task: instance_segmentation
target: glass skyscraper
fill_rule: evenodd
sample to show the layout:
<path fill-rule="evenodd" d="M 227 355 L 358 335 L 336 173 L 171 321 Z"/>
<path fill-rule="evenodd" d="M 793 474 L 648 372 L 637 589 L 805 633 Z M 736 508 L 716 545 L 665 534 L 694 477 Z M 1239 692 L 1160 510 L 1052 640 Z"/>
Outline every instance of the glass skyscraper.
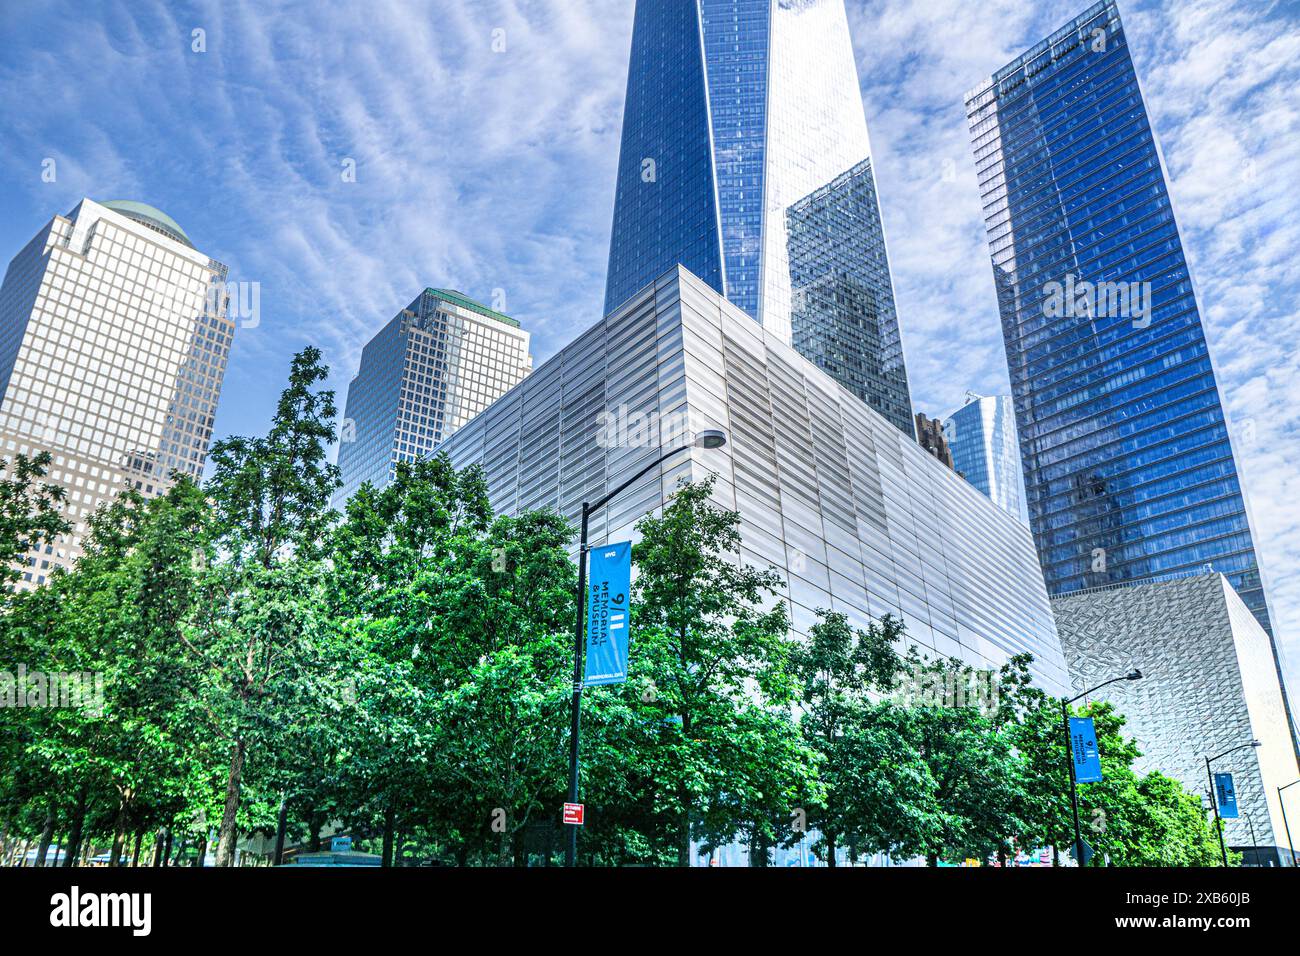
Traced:
<path fill-rule="evenodd" d="M 514 319 L 451 290 L 429 288 L 387 323 L 363 349 L 359 370 L 348 390 L 338 456 L 342 484 L 333 501 L 338 508 L 366 481 L 378 488 L 387 484 L 398 461 L 411 461 L 429 454 L 436 445 L 484 409 L 531 372 L 530 337 Z"/>
<path fill-rule="evenodd" d="M 968 392 L 966 402 L 944 422 L 944 433 L 952 454 L 955 468 L 973 485 L 992 499 L 995 503 L 1027 524 L 1028 518 L 1024 500 L 1023 479 L 1012 397 L 1008 396 L 983 396 Z"/>
<path fill-rule="evenodd" d="M 53 461 L 46 479 L 67 489 L 65 515 L 73 531 L 30 556 L 20 587 L 42 585 L 54 567 L 68 567 L 79 556 L 89 514 L 130 486 L 149 496 L 163 492 L 177 473 L 197 478 L 203 470 L 234 330 L 225 286 L 227 267 L 197 250 L 183 229 L 161 210 L 133 200 L 83 201 L 66 216 L 55 216 L 10 263 L 0 290 L 0 459 L 49 451 Z"/>
<path fill-rule="evenodd" d="M 1001 69 L 966 97 L 1017 416 L 1030 519 L 1049 592 L 1060 594 L 1111 583 L 1206 569 L 1222 572 L 1270 635 L 1269 612 L 1238 471 L 1160 156 L 1116 5 L 1102 1 Z"/>
<path fill-rule="evenodd" d="M 886 417 L 905 434 L 913 435 L 912 412 L 866 125 L 843 0 L 637 0 L 606 287 L 606 312 L 614 309 L 679 262 Z"/>

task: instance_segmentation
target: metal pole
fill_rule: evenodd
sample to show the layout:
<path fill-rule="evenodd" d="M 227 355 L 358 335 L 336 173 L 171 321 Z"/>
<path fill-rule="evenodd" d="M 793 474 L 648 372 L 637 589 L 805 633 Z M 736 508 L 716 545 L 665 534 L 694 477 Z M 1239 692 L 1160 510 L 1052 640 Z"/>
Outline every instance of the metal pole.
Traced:
<path fill-rule="evenodd" d="M 570 765 L 568 802 L 578 803 L 580 743 L 581 698 L 583 686 L 583 664 L 588 540 L 589 506 L 585 501 L 582 506 L 577 594 L 577 603 L 574 649 L 573 685 L 571 711 Z M 576 867 L 578 825 L 567 823 L 566 867 Z"/>
<path fill-rule="evenodd" d="M 1278 787 L 1279 803 L 1282 815 L 1293 867 L 1297 865 L 1296 853 L 1289 829 L 1289 824 L 1285 812 L 1285 807 L 1282 792 L 1287 787 Z M 1288 787 L 1293 784 L 1287 784 Z"/>
<path fill-rule="evenodd" d="M 1252 816 L 1247 812 L 1243 811 L 1243 815 L 1247 821 L 1251 836 L 1252 846 L 1254 861 L 1251 866 L 1260 866 L 1259 848 L 1256 831 L 1254 830 Z"/>
<path fill-rule="evenodd" d="M 1080 867 L 1087 866 L 1084 857 L 1080 826 L 1076 778 L 1069 726 L 1069 715 L 1068 704 L 1063 700 L 1061 705 L 1066 754 L 1070 781 L 1074 836 L 1075 855 Z"/>
<path fill-rule="evenodd" d="M 1214 810 L 1217 831 L 1221 848 L 1223 867 L 1228 867 L 1228 859 L 1226 853 L 1226 845 L 1224 841 L 1222 824 L 1217 805 L 1217 801 L 1211 769 L 1211 758 L 1206 757 L 1207 780 L 1209 784 L 1209 795 L 1211 804 Z"/>

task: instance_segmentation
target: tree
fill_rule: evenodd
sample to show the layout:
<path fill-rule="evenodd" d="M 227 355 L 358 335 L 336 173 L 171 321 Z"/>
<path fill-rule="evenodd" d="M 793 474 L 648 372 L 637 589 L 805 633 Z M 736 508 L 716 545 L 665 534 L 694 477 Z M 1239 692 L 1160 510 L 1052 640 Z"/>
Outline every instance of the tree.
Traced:
<path fill-rule="evenodd" d="M 329 696 L 328 670 L 321 658 L 321 645 L 329 632 L 316 600 L 323 573 L 320 560 L 330 519 L 329 498 L 338 485 L 337 467 L 325 463 L 325 446 L 333 435 L 334 393 L 314 387 L 328 376 L 316 348 L 307 348 L 295 356 L 268 435 L 261 438 L 232 437 L 215 443 L 210 456 L 215 470 L 205 489 L 215 511 L 213 544 L 220 557 L 204 574 L 199 612 L 182 633 L 182 643 L 209 696 L 208 725 L 226 742 L 229 757 L 217 852 L 218 866 L 232 864 L 249 747 L 269 747 L 294 723 L 290 715 L 316 713 L 314 703 Z"/>
<path fill-rule="evenodd" d="M 977 669 L 958 659 L 927 660 L 912 648 L 907 659 L 911 685 L 909 705 L 913 717 L 918 751 L 934 782 L 939 824 L 924 849 L 931 866 L 944 859 L 1004 857 L 1013 851 L 1017 836 L 1026 829 L 1021 815 L 1025 806 L 1026 786 L 1013 732 L 1029 703 L 1028 655 L 1015 656 L 997 672 Z"/>
<path fill-rule="evenodd" d="M 455 846 L 458 858 L 508 863 L 520 858 L 522 833 L 545 807 L 558 808 L 565 770 L 574 571 L 566 549 L 573 532 L 556 513 L 542 511 L 492 519 L 482 475 L 475 468 L 457 473 L 443 455 L 398 466 L 393 481 L 380 492 L 366 485 L 348 502 L 346 517 L 333 536 L 331 599 L 350 642 L 365 654 L 358 696 L 360 734 L 346 762 L 343 781 L 372 819 L 382 819 L 385 861 L 392 859 L 392 834 L 401 825 L 421 828 L 438 842 Z"/>
<path fill-rule="evenodd" d="M 0 524 L 0 560 L 4 567 L 1 590 L 7 594 L 23 573 L 17 562 L 38 546 L 49 543 L 70 530 L 70 525 L 63 519 L 60 508 L 66 497 L 66 491 L 60 486 L 39 481 L 46 475 L 52 459 L 49 451 L 42 451 L 32 458 L 21 454 L 14 456 L 12 470 L 0 459 Z"/>
<path fill-rule="evenodd" d="M 784 604 L 775 598 L 782 579 L 772 570 L 758 570 L 739 562 L 739 515 L 711 504 L 712 480 L 681 484 L 659 517 L 649 515 L 636 524 L 641 540 L 633 548 L 632 642 L 628 682 L 615 687 L 596 689 L 586 695 L 585 733 L 601 771 L 588 776 L 587 791 L 599 808 L 622 802 L 634 813 L 598 815 L 593 850 L 614 854 L 619 846 L 657 861 L 667 855 L 679 865 L 689 865 L 692 835 L 712 846 L 732 839 L 742 829 L 768 836 L 778 836 L 775 821 L 790 821 L 798 793 L 817 795 L 814 754 L 802 741 L 790 712 L 795 685 L 787 663 L 791 647 Z M 612 778 L 611 768 L 621 768 L 622 778 Z"/>
<path fill-rule="evenodd" d="M 808 823 L 820 833 L 813 850 L 832 867 L 837 865 L 837 850 L 842 847 L 907 855 L 916 853 L 932 839 L 937 825 L 933 780 L 913 744 L 910 715 L 890 703 L 874 703 L 871 694 L 892 692 L 904 664 L 894 648 L 906 632 L 901 621 L 888 614 L 864 630 L 852 628 L 844 614 L 821 609 L 805 645 L 797 645 L 791 655 L 792 670 L 799 683 L 801 708 L 800 726 L 805 740 L 822 756 L 820 775 L 826 798 L 811 807 Z"/>
<path fill-rule="evenodd" d="M 1095 851 L 1089 865 L 1146 866 L 1214 865 L 1219 858 L 1217 837 L 1203 814 L 1200 798 L 1172 779 L 1155 772 L 1140 777 L 1132 767 L 1141 754 L 1134 741 L 1123 734 L 1124 718 L 1110 702 L 1095 702 L 1074 714 L 1093 717 L 1104 780 L 1077 785 L 1082 836 Z M 1024 763 L 1027 794 L 1024 816 L 1027 822 L 1026 841 L 1061 848 L 1072 848 L 1074 837 L 1067 756 L 1059 700 L 1043 697 L 1037 706 L 1029 711 L 1016 732 L 1016 745 Z"/>
<path fill-rule="evenodd" d="M 1132 815 L 1132 836 L 1115 849 L 1111 862 L 1118 866 L 1151 866 L 1170 867 L 1215 866 L 1221 861 L 1218 838 L 1199 797 L 1187 791 L 1181 783 L 1153 770 L 1136 783 L 1137 803 Z"/>

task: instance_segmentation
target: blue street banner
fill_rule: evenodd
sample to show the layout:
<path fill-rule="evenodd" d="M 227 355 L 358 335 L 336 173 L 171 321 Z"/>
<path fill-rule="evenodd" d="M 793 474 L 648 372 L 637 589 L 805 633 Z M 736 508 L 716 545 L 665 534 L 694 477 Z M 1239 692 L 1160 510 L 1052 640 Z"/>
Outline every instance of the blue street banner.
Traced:
<path fill-rule="evenodd" d="M 1100 782 L 1103 778 L 1093 718 L 1089 717 L 1069 717 L 1071 756 L 1074 762 L 1075 777 L 1077 783 Z"/>
<path fill-rule="evenodd" d="M 585 686 L 598 686 L 626 681 L 630 622 L 629 608 L 631 565 L 631 542 L 620 542 L 592 548 L 590 554 L 586 646 Z"/>
<path fill-rule="evenodd" d="M 1227 819 L 1233 819 L 1238 818 L 1239 814 L 1232 773 L 1223 772 L 1214 774 L 1216 796 L 1220 817 Z"/>

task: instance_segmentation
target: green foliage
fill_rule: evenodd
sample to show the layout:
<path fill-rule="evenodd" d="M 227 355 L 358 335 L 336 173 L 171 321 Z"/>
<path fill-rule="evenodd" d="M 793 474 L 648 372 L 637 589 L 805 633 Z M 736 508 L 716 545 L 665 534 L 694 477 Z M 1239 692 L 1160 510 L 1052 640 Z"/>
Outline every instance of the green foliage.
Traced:
<path fill-rule="evenodd" d="M 636 525 L 641 540 L 634 546 L 633 641 L 628 682 L 588 693 L 592 712 L 588 723 L 595 769 L 587 778 L 588 799 L 598 810 L 584 841 L 595 861 L 690 863 L 692 839 L 708 848 L 747 833 L 758 865 L 766 862 L 766 848 L 787 836 L 801 795 L 817 795 L 816 754 L 802 741 L 790 711 L 795 685 L 789 662 L 792 648 L 784 604 L 776 600 L 780 576 L 739 563 L 739 516 L 711 503 L 713 481 L 681 485 L 661 516 L 647 516 Z"/>
<path fill-rule="evenodd" d="M 572 528 L 553 511 L 494 516 L 482 474 L 437 457 L 399 464 L 386 488 L 361 487 L 339 515 L 329 508 L 339 476 L 325 458 L 335 410 L 317 350 L 298 354 L 266 435 L 218 441 L 206 485 L 177 476 L 158 498 L 127 492 L 92 516 L 83 558 L 36 591 L 6 595 L 0 618 L 0 659 L 45 672 L 79 672 L 102 680 L 103 697 L 84 707 L 0 708 L 0 827 L 11 833 L 71 836 L 74 851 L 106 842 L 118 856 L 155 831 L 176 857 L 195 861 L 213 835 L 218 864 L 232 864 L 238 839 L 256 828 L 272 835 L 283 803 L 290 842 L 317 847 L 324 826 L 343 826 L 392 865 L 409 857 L 464 864 L 517 865 L 554 859 L 564 833 L 557 820 L 567 781 L 575 582 Z M 738 839 L 749 846 L 752 866 L 768 865 L 772 849 L 806 842 L 829 864 L 878 852 L 902 860 L 1009 860 L 1018 850 L 1071 844 L 1072 832 L 1060 706 L 1031 685 L 1027 655 L 991 672 L 909 650 L 904 622 L 889 615 L 858 629 L 840 612 L 823 610 L 805 638 L 791 635 L 780 574 L 741 561 L 739 515 L 716 505 L 712 480 L 681 485 L 663 510 L 638 522 L 629 679 L 583 693 L 581 861 L 601 865 L 680 865 Z M 1112 706 L 1093 704 L 1105 781 L 1080 786 L 1081 816 L 1100 865 L 1214 866 L 1219 845 L 1195 798 L 1169 777 L 1132 771 L 1139 754 Z M 65 531 L 57 489 L 40 483 L 49 458 L 19 459 L 0 485 L 0 545 L 12 560 Z"/>
<path fill-rule="evenodd" d="M 0 561 L 4 569 L 0 590 L 7 594 L 23 574 L 17 561 L 35 547 L 51 542 L 70 528 L 58 509 L 67 496 L 62 487 L 40 481 L 46 474 L 52 458 L 48 451 L 43 451 L 34 457 L 16 455 L 11 466 L 0 459 Z"/>

